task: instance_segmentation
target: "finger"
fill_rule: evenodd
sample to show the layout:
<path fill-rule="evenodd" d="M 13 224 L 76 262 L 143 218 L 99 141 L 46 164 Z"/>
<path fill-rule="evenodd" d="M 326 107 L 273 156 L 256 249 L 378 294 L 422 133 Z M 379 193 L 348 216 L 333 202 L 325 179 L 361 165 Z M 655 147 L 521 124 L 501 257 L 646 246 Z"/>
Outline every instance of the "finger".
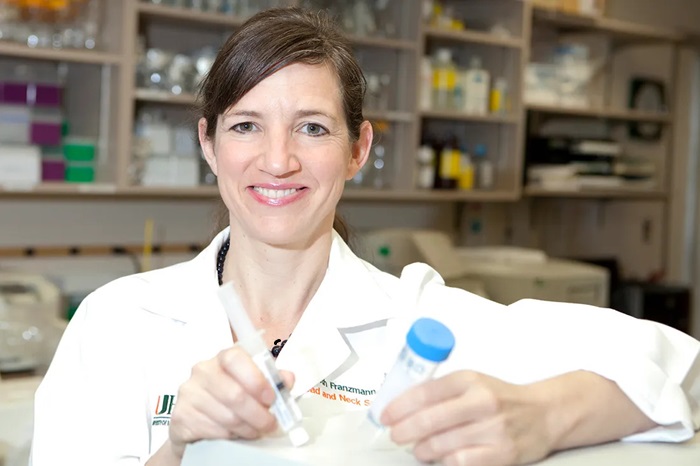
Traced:
<path fill-rule="evenodd" d="M 191 402 L 196 409 L 205 413 L 213 420 L 226 427 L 229 431 L 234 432 L 245 438 L 251 437 L 251 431 L 257 432 L 270 432 L 276 428 L 276 420 L 267 407 L 259 403 L 255 398 L 245 391 L 243 387 L 235 381 L 229 379 L 229 383 L 217 383 L 209 384 L 205 389 L 206 394 L 192 398 Z"/>
<path fill-rule="evenodd" d="M 238 438 L 251 439 L 255 439 L 260 437 L 260 432 L 246 423 L 239 422 L 233 426 L 226 426 L 212 417 L 209 413 L 197 410 L 193 405 L 190 410 L 177 418 L 173 414 L 171 431 L 176 433 L 179 432 L 179 437 L 184 439 L 188 443 L 202 439 L 234 439 Z"/>
<path fill-rule="evenodd" d="M 449 399 L 415 412 L 403 418 L 391 427 L 391 439 L 399 445 L 414 443 L 460 425 L 481 419 L 487 414 L 487 410 L 480 402 L 480 398 L 463 395 Z"/>
<path fill-rule="evenodd" d="M 459 450 L 444 458 L 441 462 L 443 466 L 469 466 L 473 465 L 486 466 L 507 466 L 515 463 L 508 460 L 496 449 L 491 446 L 475 446 L 468 448 Z"/>
<path fill-rule="evenodd" d="M 170 438 L 175 444 L 188 444 L 203 439 L 227 439 L 231 434 L 229 430 L 221 424 L 214 421 L 207 415 L 189 406 L 186 408 L 176 408 L 172 414 L 169 432 Z"/>
<path fill-rule="evenodd" d="M 275 394 L 270 384 L 261 371 L 254 363 L 250 355 L 240 348 L 235 347 L 221 352 L 218 357 L 221 366 L 226 373 L 240 384 L 244 389 L 248 393 L 252 396 L 260 403 L 268 407 L 274 402 Z"/>
<path fill-rule="evenodd" d="M 461 458 L 461 454 L 468 456 L 470 451 L 476 452 L 483 448 L 492 449 L 498 452 L 498 458 L 503 459 L 511 456 L 514 451 L 514 443 L 507 437 L 493 435 L 502 430 L 497 419 L 493 418 L 484 421 L 467 424 L 430 436 L 416 443 L 413 450 L 414 455 L 421 461 L 428 462 L 443 460 L 457 452 L 467 452 L 458 454 L 456 458 Z M 482 463 L 469 463 L 473 465 Z"/>
<path fill-rule="evenodd" d="M 286 388 L 290 390 L 293 388 L 295 381 L 295 377 L 293 373 L 288 371 L 281 370 L 280 375 Z"/>
<path fill-rule="evenodd" d="M 468 371 L 463 371 L 451 374 L 441 378 L 428 381 L 410 388 L 393 400 L 384 410 L 380 419 L 382 424 L 386 426 L 392 426 L 418 411 L 430 406 L 434 405 L 442 401 L 462 395 L 472 382 L 476 380 L 476 374 Z"/>

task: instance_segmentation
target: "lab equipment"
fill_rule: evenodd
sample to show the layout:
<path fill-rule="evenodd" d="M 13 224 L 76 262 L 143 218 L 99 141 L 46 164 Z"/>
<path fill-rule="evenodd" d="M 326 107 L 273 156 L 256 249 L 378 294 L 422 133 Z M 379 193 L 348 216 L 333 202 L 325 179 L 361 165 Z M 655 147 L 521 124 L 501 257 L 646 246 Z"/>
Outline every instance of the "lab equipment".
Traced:
<path fill-rule="evenodd" d="M 368 419 L 377 426 L 381 427 L 380 417 L 383 411 L 391 401 L 406 390 L 422 382 L 430 379 L 440 363 L 447 359 L 455 344 L 454 335 L 445 325 L 436 320 L 429 318 L 419 318 L 411 327 L 407 335 L 405 345 L 387 376 L 368 412 Z"/>
<path fill-rule="evenodd" d="M 41 275 L 16 272 L 0 272 L 0 372 L 16 372 L 35 371 L 47 367 L 50 361 L 67 322 L 60 318 L 61 301 L 59 288 Z"/>
<path fill-rule="evenodd" d="M 272 357 L 261 336 L 261 332 L 255 329 L 241 302 L 239 297 L 230 281 L 219 288 L 219 297 L 225 309 L 231 325 L 236 333 L 240 346 L 248 353 L 274 389 L 276 397 L 274 402 L 270 409 L 276 418 L 282 430 L 287 434 L 292 445 L 296 447 L 301 446 L 309 441 L 309 435 L 301 424 L 302 420 L 301 411 L 283 382 Z"/>
<path fill-rule="evenodd" d="M 586 304 L 602 307 L 609 306 L 609 274 L 607 270 L 599 266 L 568 260 L 551 258 L 541 251 L 533 251 L 525 248 L 499 247 L 457 248 L 457 256 L 464 266 L 465 274 L 476 277 L 484 283 L 487 295 L 490 299 L 507 305 L 524 298 Z"/>
<path fill-rule="evenodd" d="M 371 251 L 376 251 L 380 247 L 388 248 L 392 252 L 386 259 L 391 260 L 391 268 L 398 269 L 415 262 L 425 262 L 437 270 L 447 285 L 467 290 L 506 305 L 525 298 L 588 304 L 603 307 L 609 306 L 609 272 L 601 267 L 569 260 L 548 257 L 542 250 L 502 246 L 467 248 L 455 248 L 448 234 L 440 231 L 395 228 L 378 230 L 362 235 L 361 243 Z M 368 255 L 367 260 L 373 261 Z"/>

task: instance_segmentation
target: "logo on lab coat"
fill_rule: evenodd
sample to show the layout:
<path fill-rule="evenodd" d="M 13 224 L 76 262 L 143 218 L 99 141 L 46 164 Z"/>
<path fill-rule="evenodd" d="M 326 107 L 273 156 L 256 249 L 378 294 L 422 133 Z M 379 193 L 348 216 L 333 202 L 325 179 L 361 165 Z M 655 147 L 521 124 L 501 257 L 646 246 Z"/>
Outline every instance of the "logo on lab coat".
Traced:
<path fill-rule="evenodd" d="M 157 401 L 152 424 L 153 426 L 162 425 L 169 425 L 171 416 L 172 410 L 175 405 L 175 395 L 169 394 L 158 395 L 158 401 Z"/>

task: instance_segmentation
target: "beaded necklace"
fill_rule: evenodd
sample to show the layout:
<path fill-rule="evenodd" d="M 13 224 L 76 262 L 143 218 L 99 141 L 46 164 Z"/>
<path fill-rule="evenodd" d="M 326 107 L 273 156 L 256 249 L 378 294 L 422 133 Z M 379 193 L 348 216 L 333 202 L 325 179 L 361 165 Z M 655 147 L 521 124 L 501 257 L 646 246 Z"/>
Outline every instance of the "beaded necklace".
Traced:
<path fill-rule="evenodd" d="M 221 247 L 218 254 L 217 259 L 217 270 L 218 282 L 220 286 L 223 285 L 223 277 L 224 265 L 227 253 L 230 247 L 230 238 L 228 238 Z M 286 343 L 288 339 L 276 339 L 270 351 L 273 357 L 277 358 L 282 349 Z"/>

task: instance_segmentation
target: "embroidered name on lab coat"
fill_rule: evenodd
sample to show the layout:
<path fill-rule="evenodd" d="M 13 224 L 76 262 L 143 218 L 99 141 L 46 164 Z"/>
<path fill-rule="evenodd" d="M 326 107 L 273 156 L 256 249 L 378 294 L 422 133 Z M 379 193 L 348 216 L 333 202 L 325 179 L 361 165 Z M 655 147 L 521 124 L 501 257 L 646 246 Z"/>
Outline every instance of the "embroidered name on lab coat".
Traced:
<path fill-rule="evenodd" d="M 322 380 L 317 386 L 308 391 L 309 393 L 321 396 L 326 399 L 332 400 L 360 407 L 366 407 L 370 406 L 373 398 L 377 391 L 373 389 L 366 389 L 348 386 Z"/>

